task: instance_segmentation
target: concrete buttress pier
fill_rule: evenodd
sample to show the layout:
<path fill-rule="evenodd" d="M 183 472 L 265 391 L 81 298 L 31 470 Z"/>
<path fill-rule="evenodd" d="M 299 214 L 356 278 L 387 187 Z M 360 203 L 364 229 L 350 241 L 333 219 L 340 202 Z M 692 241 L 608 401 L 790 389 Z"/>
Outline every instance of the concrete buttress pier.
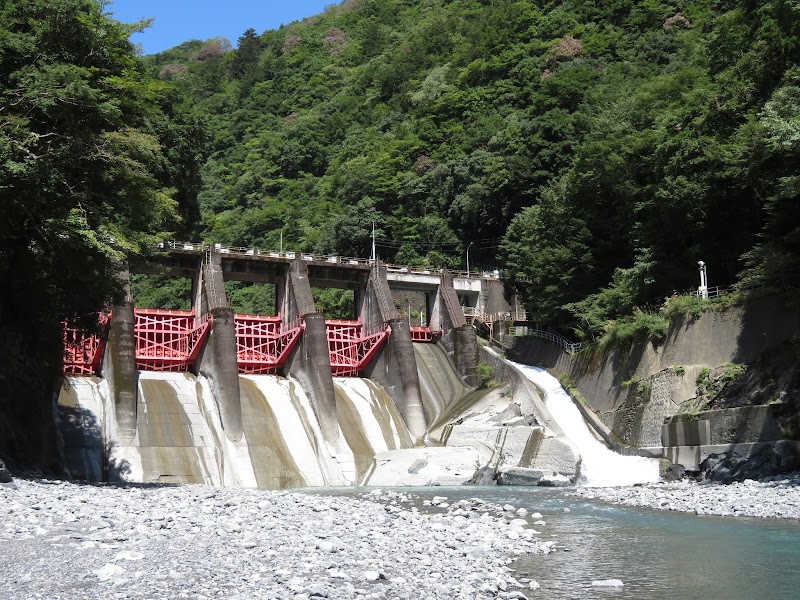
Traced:
<path fill-rule="evenodd" d="M 287 362 L 287 370 L 292 376 L 296 377 L 306 391 L 319 421 L 324 438 L 330 444 L 337 445 L 339 441 L 339 430 L 336 415 L 336 404 L 327 339 L 327 334 L 324 315 L 316 313 L 306 264 L 298 256 L 288 269 L 281 306 L 284 320 L 289 323 L 300 317 L 305 327 L 301 340 Z"/>
<path fill-rule="evenodd" d="M 466 385 L 477 387 L 480 382 L 477 374 L 478 352 L 477 337 L 474 329 L 466 321 L 463 310 L 460 305 L 451 274 L 444 268 L 441 274 L 441 282 L 438 288 L 431 316 L 431 327 L 440 329 L 443 333 L 441 342 L 453 360 L 457 371 Z"/>
<path fill-rule="evenodd" d="M 227 304 L 224 287 L 224 281 L 219 253 L 210 253 L 202 268 L 198 272 L 195 286 L 196 290 L 195 311 L 198 318 L 208 311 L 212 316 L 211 331 L 198 359 L 196 367 L 198 372 L 209 380 L 214 398 L 218 406 L 223 427 L 227 438 L 232 441 L 239 441 L 242 436 L 242 417 L 237 360 L 237 347 L 234 312 Z"/>
<path fill-rule="evenodd" d="M 393 399 L 411 434 L 418 440 L 423 438 L 427 429 L 422 403 L 419 379 L 408 322 L 400 316 L 393 303 L 385 268 L 376 265 L 371 272 L 360 310 L 361 320 L 368 329 L 387 323 L 392 331 L 380 353 L 365 372 L 365 376 L 381 384 Z"/>
<path fill-rule="evenodd" d="M 107 349 L 104 356 L 103 371 L 112 392 L 112 398 L 118 433 L 123 442 L 130 442 L 135 437 L 137 428 L 137 373 L 135 357 L 135 334 L 134 329 L 135 321 L 134 308 L 130 292 L 130 274 L 125 266 L 118 275 L 122 282 L 126 293 L 124 301 L 112 308 L 113 317 L 110 325 Z"/>

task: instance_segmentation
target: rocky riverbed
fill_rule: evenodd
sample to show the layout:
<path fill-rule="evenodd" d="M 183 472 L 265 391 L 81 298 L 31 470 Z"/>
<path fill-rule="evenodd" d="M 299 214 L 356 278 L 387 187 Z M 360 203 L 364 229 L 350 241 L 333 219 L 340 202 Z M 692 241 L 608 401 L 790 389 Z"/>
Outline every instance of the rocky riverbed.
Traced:
<path fill-rule="evenodd" d="M 311 494 L 189 486 L 116 486 L 18 478 L 15 487 L 0 487 L 0 597 L 29 598 L 289 598 L 440 599 L 522 598 L 539 584 L 527 579 L 516 580 L 509 566 L 519 555 L 554 551 L 554 542 L 541 542 L 531 525 L 540 517 L 531 507 L 496 506 L 477 499 L 449 502 L 444 496 L 422 501 L 400 492 L 379 490 L 355 496 Z"/>
<path fill-rule="evenodd" d="M 569 493 L 576 496 L 618 504 L 711 515 L 748 517 L 800 519 L 800 473 L 790 476 L 758 481 L 749 480 L 725 485 L 720 484 L 698 483 L 686 480 L 676 482 L 616 488 L 578 488 Z"/>

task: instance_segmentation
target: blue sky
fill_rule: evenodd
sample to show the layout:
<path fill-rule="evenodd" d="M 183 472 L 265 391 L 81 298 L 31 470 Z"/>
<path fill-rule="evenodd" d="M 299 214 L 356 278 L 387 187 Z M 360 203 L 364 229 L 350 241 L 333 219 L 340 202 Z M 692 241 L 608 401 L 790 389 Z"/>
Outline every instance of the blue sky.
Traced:
<path fill-rule="evenodd" d="M 156 53 L 193 39 L 203 40 L 219 36 L 228 38 L 234 46 L 243 32 L 251 27 L 259 34 L 266 30 L 275 29 L 284 24 L 321 13 L 326 5 L 339 4 L 338 0 L 113 0 L 106 9 L 118 21 L 129 23 L 151 17 L 155 19 L 151 26 L 143 32 L 132 36 L 132 41 L 141 45 L 144 54 Z"/>

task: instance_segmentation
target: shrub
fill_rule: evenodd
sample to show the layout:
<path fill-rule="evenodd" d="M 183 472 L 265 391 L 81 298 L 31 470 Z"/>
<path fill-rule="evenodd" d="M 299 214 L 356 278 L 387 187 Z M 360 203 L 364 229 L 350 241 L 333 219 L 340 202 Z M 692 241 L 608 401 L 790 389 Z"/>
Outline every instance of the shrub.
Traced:
<path fill-rule="evenodd" d="M 489 364 L 485 362 L 479 362 L 476 369 L 476 373 L 478 376 L 480 381 L 479 388 L 489 388 L 494 387 L 498 384 L 494 378 L 494 368 Z"/>
<path fill-rule="evenodd" d="M 650 340 L 656 343 L 663 342 L 669 329 L 669 319 L 659 313 L 644 311 L 636 308 L 633 316 L 609 322 L 603 335 L 598 342 L 601 349 L 626 346 L 636 341 Z"/>

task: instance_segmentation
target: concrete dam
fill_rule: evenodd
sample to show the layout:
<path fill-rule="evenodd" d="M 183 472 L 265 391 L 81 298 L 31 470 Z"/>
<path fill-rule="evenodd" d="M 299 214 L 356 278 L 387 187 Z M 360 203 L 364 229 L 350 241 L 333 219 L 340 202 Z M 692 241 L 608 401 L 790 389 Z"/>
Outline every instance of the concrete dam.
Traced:
<path fill-rule="evenodd" d="M 171 483 L 204 483 L 219 486 L 274 488 L 312 486 L 461 484 L 473 478 L 478 467 L 495 467 L 508 483 L 553 484 L 574 481 L 580 476 L 580 453 L 550 415 L 538 389 L 520 372 L 508 369 L 503 386 L 479 390 L 476 369 L 482 352 L 473 328 L 465 319 L 464 306 L 485 314 L 511 310 L 497 274 L 480 276 L 395 269 L 370 261 L 179 245 L 168 248 L 159 257 L 161 273 L 193 278 L 193 311 L 165 311 L 135 308 L 130 297 L 101 317 L 100 334 L 65 328 L 65 379 L 57 402 L 67 464 L 75 477 L 93 480 Z M 235 315 L 225 296 L 225 280 L 272 283 L 277 289 L 277 316 Z M 325 319 L 314 306 L 311 286 L 351 289 L 355 297 L 356 319 L 346 321 Z M 414 327 L 396 310 L 393 292 L 413 291 L 424 297 L 427 326 Z"/>

